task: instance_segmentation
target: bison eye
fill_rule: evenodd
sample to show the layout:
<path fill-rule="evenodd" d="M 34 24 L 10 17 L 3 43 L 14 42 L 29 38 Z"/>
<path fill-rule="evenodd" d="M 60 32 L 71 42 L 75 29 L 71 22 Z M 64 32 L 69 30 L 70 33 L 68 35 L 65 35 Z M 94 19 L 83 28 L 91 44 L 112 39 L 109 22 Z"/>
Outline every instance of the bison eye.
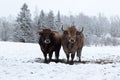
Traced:
<path fill-rule="evenodd" d="M 67 31 L 63 31 L 65 32 L 63 33 L 67 35 L 69 33 Z"/>
<path fill-rule="evenodd" d="M 76 35 L 80 35 L 80 31 L 79 33 L 77 30 Z"/>

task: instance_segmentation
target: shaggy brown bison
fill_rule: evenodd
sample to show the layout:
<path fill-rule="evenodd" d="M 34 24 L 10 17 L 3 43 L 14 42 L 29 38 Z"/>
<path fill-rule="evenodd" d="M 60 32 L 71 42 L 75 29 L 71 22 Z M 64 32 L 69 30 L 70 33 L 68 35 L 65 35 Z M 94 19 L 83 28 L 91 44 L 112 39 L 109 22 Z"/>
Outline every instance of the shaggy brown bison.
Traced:
<path fill-rule="evenodd" d="M 62 28 L 63 33 L 62 38 L 62 43 L 63 49 L 66 54 L 67 59 L 67 63 L 69 63 L 69 58 L 71 52 L 71 62 L 70 63 L 73 64 L 73 60 L 75 55 L 75 52 L 77 52 L 77 58 L 78 56 L 80 63 L 81 61 L 81 53 L 84 43 L 84 36 L 82 32 L 83 32 L 83 27 L 81 31 L 79 31 L 74 27 L 76 26 L 72 26 L 70 27 L 66 30 L 63 29 L 63 25 Z"/>
<path fill-rule="evenodd" d="M 51 61 L 52 57 L 53 51 L 55 51 L 56 62 L 60 61 L 59 60 L 59 53 L 61 46 L 61 39 L 59 33 L 55 31 L 51 31 L 50 29 L 44 29 L 41 31 L 39 31 L 40 39 L 39 40 L 39 44 L 43 53 L 45 60 L 46 64 L 48 62 L 47 59 L 47 54 L 49 54 L 49 63 Z"/>

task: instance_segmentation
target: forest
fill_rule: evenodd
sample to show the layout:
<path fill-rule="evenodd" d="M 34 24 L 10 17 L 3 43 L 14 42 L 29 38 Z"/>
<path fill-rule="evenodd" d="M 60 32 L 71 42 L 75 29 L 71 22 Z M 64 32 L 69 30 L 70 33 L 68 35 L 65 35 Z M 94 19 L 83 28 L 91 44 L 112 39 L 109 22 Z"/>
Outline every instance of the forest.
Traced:
<path fill-rule="evenodd" d="M 40 12 L 36 10 L 35 13 L 36 14 L 31 14 L 29 7 L 25 2 L 22 7 L 21 6 L 20 11 L 17 16 L 1 17 L 0 18 L 0 40 L 3 41 L 23 42 L 28 43 L 37 43 L 39 38 L 39 36 L 37 32 L 40 29 L 49 28 L 53 30 L 58 31 L 61 35 L 61 26 L 63 25 L 65 29 L 70 26 L 73 25 L 75 25 L 78 30 L 82 30 L 81 29 L 83 26 L 84 30 L 83 32 L 85 37 L 85 45 L 88 46 L 94 45 L 97 46 L 115 46 L 120 45 L 120 17 L 116 15 L 116 16 L 109 17 L 109 18 L 100 13 L 96 16 L 90 16 L 86 15 L 83 13 L 79 13 L 79 15 L 73 15 L 67 16 L 69 15 L 64 15 L 60 14 L 60 11 L 55 15 L 53 11 L 51 10 L 50 9 L 49 13 L 44 12 L 44 10 L 41 10 Z"/>

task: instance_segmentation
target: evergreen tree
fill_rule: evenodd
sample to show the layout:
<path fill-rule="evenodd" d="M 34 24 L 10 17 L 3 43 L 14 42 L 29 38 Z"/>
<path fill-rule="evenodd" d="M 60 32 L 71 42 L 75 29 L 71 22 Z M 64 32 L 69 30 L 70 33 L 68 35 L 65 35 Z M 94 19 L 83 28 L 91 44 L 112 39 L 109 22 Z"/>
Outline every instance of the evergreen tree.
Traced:
<path fill-rule="evenodd" d="M 54 16 L 53 11 L 51 11 L 48 13 L 47 22 L 47 27 L 53 29 L 55 29 L 54 22 Z"/>
<path fill-rule="evenodd" d="M 117 15 L 116 17 L 111 18 L 111 27 L 110 34 L 115 37 L 120 37 L 120 19 Z"/>
<path fill-rule="evenodd" d="M 30 11 L 28 8 L 28 5 L 25 3 L 24 3 L 21 9 L 21 11 L 17 18 L 16 23 L 17 21 L 17 26 L 15 36 L 16 39 L 17 37 L 17 40 L 24 42 L 34 42 L 34 40 L 33 29 L 31 23 L 32 23 Z"/>
<path fill-rule="evenodd" d="M 38 28 L 45 28 L 46 26 L 46 18 L 45 14 L 43 10 L 42 9 L 38 20 Z"/>
<path fill-rule="evenodd" d="M 57 21 L 60 22 L 61 22 L 60 13 L 60 11 L 58 11 L 57 17 Z"/>
<path fill-rule="evenodd" d="M 60 30 L 61 26 L 61 22 L 60 13 L 58 10 L 57 18 L 55 24 L 56 30 Z"/>
<path fill-rule="evenodd" d="M 9 39 L 10 35 L 10 25 L 8 21 L 4 20 L 2 20 L 1 23 L 0 27 L 1 25 L 1 30 L 0 37 L 1 35 L 1 40 L 6 41 Z"/>
<path fill-rule="evenodd" d="M 33 25 L 36 27 L 38 27 L 39 15 L 39 11 L 37 7 L 36 6 L 34 13 L 34 18 Z"/>

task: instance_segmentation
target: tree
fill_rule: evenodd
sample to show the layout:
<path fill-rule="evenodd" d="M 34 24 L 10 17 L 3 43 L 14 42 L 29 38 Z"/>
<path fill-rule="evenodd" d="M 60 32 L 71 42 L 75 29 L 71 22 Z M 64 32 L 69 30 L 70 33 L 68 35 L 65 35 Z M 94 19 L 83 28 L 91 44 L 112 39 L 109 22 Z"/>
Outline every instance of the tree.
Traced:
<path fill-rule="evenodd" d="M 120 37 L 120 19 L 117 15 L 116 17 L 111 18 L 111 28 L 110 32 L 113 37 Z"/>
<path fill-rule="evenodd" d="M 48 13 L 47 20 L 47 27 L 53 29 L 55 29 L 54 22 L 54 16 L 53 11 L 51 11 Z"/>
<path fill-rule="evenodd" d="M 11 41 L 11 38 L 13 34 L 13 29 L 14 29 L 13 25 L 14 21 L 11 19 L 14 17 L 6 17 L 8 18 L 2 17 L 4 18 L 0 18 L 0 40 L 7 41 Z"/>
<path fill-rule="evenodd" d="M 10 35 L 10 26 L 9 28 L 10 25 L 8 21 L 5 20 L 7 19 L 2 19 L 0 22 L 1 22 L 0 25 L 1 23 L 0 27 L 1 25 L 1 30 L 0 37 L 1 35 L 1 40 L 6 41 L 9 39 Z"/>
<path fill-rule="evenodd" d="M 46 24 L 46 18 L 45 14 L 43 10 L 42 9 L 38 20 L 38 28 L 46 28 L 47 27 Z"/>
<path fill-rule="evenodd" d="M 33 25 L 37 28 L 38 26 L 39 15 L 39 11 L 37 7 L 36 6 L 34 13 Z"/>
<path fill-rule="evenodd" d="M 16 22 L 17 22 L 16 26 L 17 26 L 15 34 L 15 38 L 19 41 L 24 42 L 34 42 L 33 28 L 31 23 L 32 23 L 30 11 L 28 8 L 28 5 L 25 3 L 24 3 L 21 9 L 21 11 L 18 15 Z"/>
<path fill-rule="evenodd" d="M 61 26 L 61 22 L 60 13 L 58 10 L 58 13 L 56 17 L 57 18 L 55 22 L 55 26 L 56 30 L 60 30 Z"/>
<path fill-rule="evenodd" d="M 98 36 L 100 36 L 108 33 L 110 31 L 108 31 L 110 26 L 109 25 L 109 21 L 108 20 L 104 15 L 100 14 L 99 13 L 98 18 L 96 21 L 98 22 L 96 22 L 96 26 L 94 31 L 97 33 L 94 33 Z"/>

